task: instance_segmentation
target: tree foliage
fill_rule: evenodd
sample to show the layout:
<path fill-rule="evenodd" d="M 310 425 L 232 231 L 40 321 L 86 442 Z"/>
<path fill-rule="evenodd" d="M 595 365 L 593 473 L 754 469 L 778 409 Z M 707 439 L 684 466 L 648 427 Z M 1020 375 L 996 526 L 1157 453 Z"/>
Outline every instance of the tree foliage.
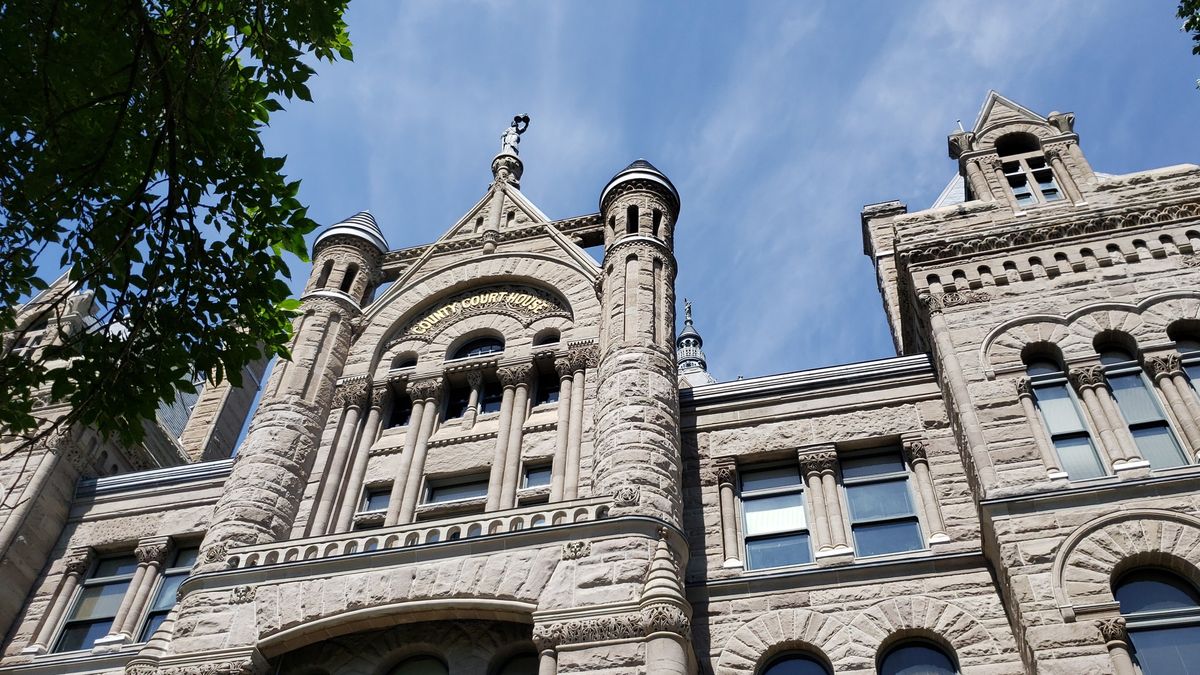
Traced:
<path fill-rule="evenodd" d="M 0 331 L 12 331 L 0 356 L 0 424 L 17 433 L 44 428 L 35 411 L 36 398 L 70 403 L 70 419 L 131 442 L 141 437 L 143 419 L 152 418 L 159 403 L 191 389 L 195 375 L 238 383 L 242 366 L 260 357 L 286 353 L 295 301 L 288 301 L 286 252 L 305 258 L 304 235 L 316 227 L 297 198 L 298 184 L 283 174 L 285 158 L 268 156 L 258 134 L 288 99 L 308 100 L 313 61 L 352 57 L 344 15 L 346 0 L 0 0 L 0 244 Z M 26 329 L 47 318 L 53 324 L 67 310 L 65 293 L 33 308 L 33 320 L 18 319 L 17 303 L 48 286 L 38 275 L 39 255 L 69 267 L 70 291 L 93 291 L 100 311 L 93 329 L 59 333 L 35 358 L 15 347 Z"/>
<path fill-rule="evenodd" d="M 1178 18 L 1183 19 L 1184 23 L 1182 29 L 1190 34 L 1193 40 L 1193 54 L 1200 55 L 1200 0 L 1181 0 L 1177 13 Z M 1197 80 L 1197 87 L 1200 88 L 1200 80 Z"/>

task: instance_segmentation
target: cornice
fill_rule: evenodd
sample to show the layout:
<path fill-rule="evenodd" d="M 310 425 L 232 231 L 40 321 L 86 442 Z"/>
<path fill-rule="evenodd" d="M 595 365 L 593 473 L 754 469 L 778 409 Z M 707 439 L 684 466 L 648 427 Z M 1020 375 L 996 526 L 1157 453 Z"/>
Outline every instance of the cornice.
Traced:
<path fill-rule="evenodd" d="M 500 231 L 498 240 L 508 242 L 529 239 L 542 235 L 547 227 L 552 228 L 565 234 L 576 234 L 602 227 L 603 220 L 600 212 L 553 221 L 533 224 L 528 226 Z M 383 257 L 383 266 L 392 267 L 417 260 L 431 250 L 434 255 L 463 250 L 468 250 L 480 247 L 483 241 L 483 234 L 480 235 L 448 239 L 434 243 L 386 252 Z"/>
<path fill-rule="evenodd" d="M 213 461 L 91 479 L 80 480 L 76 488 L 75 495 L 76 499 L 97 497 L 146 489 L 155 489 L 185 483 L 209 480 L 225 479 L 230 473 L 234 460 L 229 458 Z"/>

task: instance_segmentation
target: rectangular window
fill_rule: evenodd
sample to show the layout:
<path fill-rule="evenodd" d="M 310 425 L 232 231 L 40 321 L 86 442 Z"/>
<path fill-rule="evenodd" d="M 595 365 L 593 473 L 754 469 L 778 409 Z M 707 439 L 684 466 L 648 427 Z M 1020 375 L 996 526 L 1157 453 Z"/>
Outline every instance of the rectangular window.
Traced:
<path fill-rule="evenodd" d="M 538 405 L 557 402 L 559 400 L 560 388 L 560 379 L 553 373 L 541 376 L 538 380 L 535 393 L 534 405 Z"/>
<path fill-rule="evenodd" d="M 128 590 L 138 563 L 135 557 L 131 554 L 101 559 L 97 562 L 88 578 L 81 586 L 70 614 L 53 651 L 64 652 L 90 649 L 95 641 L 106 636 L 110 631 L 117 612 Z"/>
<path fill-rule="evenodd" d="M 898 448 L 883 451 L 852 455 L 841 460 L 842 477 L 847 496 L 852 530 L 855 542 L 856 556 L 861 557 L 921 549 L 924 545 L 914 503 L 908 483 L 908 471 Z"/>
<path fill-rule="evenodd" d="M 472 499 L 487 496 L 488 488 L 488 477 L 471 476 L 445 480 L 431 481 L 428 486 L 425 503 L 434 504 Z"/>
<path fill-rule="evenodd" d="M 748 570 L 809 563 L 813 561 L 806 519 L 803 487 L 797 465 L 740 471 L 741 493 Z"/>
<path fill-rule="evenodd" d="M 375 511 L 379 511 L 387 509 L 390 499 L 391 486 L 382 486 L 380 487 L 370 487 L 365 490 L 360 510 L 361 512 Z"/>
<path fill-rule="evenodd" d="M 483 414 L 494 413 L 498 413 L 501 408 L 503 391 L 499 382 L 494 380 L 484 380 L 480 397 L 479 413 Z"/>
<path fill-rule="evenodd" d="M 469 387 L 459 386 L 454 386 L 449 391 L 447 395 L 445 414 L 445 419 L 456 419 L 464 416 L 467 410 L 469 403 L 471 391 Z"/>
<path fill-rule="evenodd" d="M 392 406 L 389 418 L 388 427 L 392 428 L 405 426 L 410 423 L 413 410 L 413 403 L 411 399 L 407 394 L 399 393 L 392 396 Z"/>
<path fill-rule="evenodd" d="M 522 485 L 523 488 L 531 488 L 542 487 L 550 485 L 552 477 L 552 469 L 550 465 L 542 465 L 540 466 L 526 466 L 524 473 Z"/>
<path fill-rule="evenodd" d="M 1003 172 L 1015 199 L 1020 206 L 1031 206 L 1040 203 L 1048 203 L 1062 199 L 1061 192 L 1054 177 L 1053 171 L 1042 152 L 1040 150 L 1025 155 L 1005 157 L 1002 166 Z"/>
<path fill-rule="evenodd" d="M 198 557 L 198 547 L 178 547 L 172 556 L 170 566 L 163 572 L 160 583 L 149 610 L 139 641 L 146 642 L 161 625 L 175 604 L 179 586 L 188 576 Z"/>
<path fill-rule="evenodd" d="M 1138 367 L 1133 372 L 1109 373 L 1106 377 L 1119 409 L 1127 424 L 1142 457 L 1150 462 L 1152 468 L 1166 468 L 1187 464 L 1186 459 L 1161 409 Z"/>
<path fill-rule="evenodd" d="M 1075 401 L 1062 378 L 1058 378 L 1050 381 L 1034 383 L 1034 399 L 1041 413 L 1062 467 L 1070 480 L 1082 480 L 1104 476 L 1106 472 L 1092 443 Z"/>

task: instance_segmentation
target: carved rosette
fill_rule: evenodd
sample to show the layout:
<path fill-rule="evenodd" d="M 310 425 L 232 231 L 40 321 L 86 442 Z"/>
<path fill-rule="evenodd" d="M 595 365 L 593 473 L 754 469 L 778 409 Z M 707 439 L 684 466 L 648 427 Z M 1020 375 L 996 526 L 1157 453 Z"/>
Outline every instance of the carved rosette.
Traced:
<path fill-rule="evenodd" d="M 914 464 L 922 462 L 928 463 L 927 450 L 927 445 L 925 441 L 919 440 L 904 442 L 903 447 L 905 457 L 909 464 Z"/>
<path fill-rule="evenodd" d="M 988 293 L 980 291 L 955 291 L 941 294 L 940 300 L 942 307 L 946 308 L 966 305 L 989 301 L 991 297 Z"/>
<path fill-rule="evenodd" d="M 336 389 L 333 400 L 333 407 L 339 409 L 350 407 L 364 408 L 367 402 L 369 389 L 369 382 L 364 378 L 340 382 Z"/>
<path fill-rule="evenodd" d="M 139 563 L 146 564 L 154 563 L 160 565 L 165 561 L 166 556 L 168 549 L 168 544 L 161 542 L 156 542 L 139 545 L 134 551 L 135 556 Z"/>
<path fill-rule="evenodd" d="M 805 476 L 816 473 L 817 474 L 834 471 L 837 465 L 837 456 L 836 451 L 828 450 L 808 452 L 799 454 L 798 458 L 802 471 Z"/>
<path fill-rule="evenodd" d="M 1182 373 L 1180 356 L 1177 354 L 1168 354 L 1166 355 L 1153 357 L 1146 359 L 1146 364 L 1153 378 L 1156 380 L 1161 377 L 1174 376 Z"/>
<path fill-rule="evenodd" d="M 1015 381 L 1015 387 L 1018 397 L 1033 397 L 1033 387 L 1030 378 L 1026 377 L 1023 377 Z"/>
<path fill-rule="evenodd" d="M 625 486 L 617 490 L 613 495 L 614 504 L 618 506 L 636 506 L 640 501 L 640 491 L 637 487 Z"/>
<path fill-rule="evenodd" d="M 71 549 L 67 554 L 64 565 L 64 573 L 73 575 L 82 576 L 89 570 L 92 560 L 92 553 L 91 548 L 81 548 Z"/>
<path fill-rule="evenodd" d="M 1118 641 L 1121 642 L 1128 642 L 1128 636 L 1126 630 L 1125 619 L 1122 617 L 1114 617 L 1095 621 L 1096 625 L 1105 641 L 1110 642 Z"/>
<path fill-rule="evenodd" d="M 1069 378 L 1073 382 L 1077 389 L 1082 390 L 1106 385 L 1106 380 L 1104 374 L 1104 370 L 1102 366 L 1088 366 L 1072 369 L 1069 374 Z"/>
<path fill-rule="evenodd" d="M 591 549 L 590 542 L 583 540 L 563 542 L 562 551 L 561 560 L 575 560 L 583 558 L 590 555 Z"/>
<path fill-rule="evenodd" d="M 205 562 L 214 563 L 224 560 L 227 556 L 227 549 L 225 543 L 218 543 L 209 548 L 204 555 Z"/>
<path fill-rule="evenodd" d="M 530 382 L 530 377 L 533 371 L 532 364 L 519 364 L 508 366 L 497 369 L 497 373 L 503 387 L 515 387 L 523 384 L 527 386 Z"/>
<path fill-rule="evenodd" d="M 443 386 L 443 378 L 439 377 L 410 381 L 408 385 L 408 392 L 413 402 L 422 401 L 429 401 L 439 399 Z"/>

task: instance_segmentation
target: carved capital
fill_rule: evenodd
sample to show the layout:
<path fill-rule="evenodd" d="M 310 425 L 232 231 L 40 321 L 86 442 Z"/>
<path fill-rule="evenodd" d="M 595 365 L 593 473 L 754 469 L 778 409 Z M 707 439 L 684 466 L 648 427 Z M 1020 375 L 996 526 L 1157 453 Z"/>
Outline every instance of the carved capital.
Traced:
<path fill-rule="evenodd" d="M 614 494 L 613 498 L 616 505 L 621 506 L 636 506 L 640 501 L 640 490 L 632 486 L 625 486 L 617 490 Z"/>
<path fill-rule="evenodd" d="M 483 374 L 480 370 L 472 370 L 467 373 L 466 377 L 470 388 L 477 390 L 482 386 Z"/>
<path fill-rule="evenodd" d="M 572 377 L 574 370 L 572 362 L 569 356 L 560 356 L 554 360 L 554 367 L 560 380 Z"/>
<path fill-rule="evenodd" d="M 1073 382 L 1077 389 L 1081 390 L 1105 385 L 1106 382 L 1102 366 L 1085 366 L 1087 367 L 1073 368 L 1069 374 L 1069 379 Z"/>
<path fill-rule="evenodd" d="M 658 632 L 669 632 L 684 636 L 690 635 L 690 618 L 684 610 L 675 605 L 663 603 L 650 605 L 641 609 L 642 621 L 646 635 Z"/>
<path fill-rule="evenodd" d="M 736 473 L 734 468 L 730 466 L 720 466 L 716 468 L 717 485 L 734 485 L 736 476 Z"/>
<path fill-rule="evenodd" d="M 443 387 L 443 379 L 439 375 L 438 377 L 428 378 L 408 382 L 408 392 L 413 402 L 434 400 L 440 397 Z"/>
<path fill-rule="evenodd" d="M 1122 617 L 1114 617 L 1095 621 L 1096 625 L 1105 641 L 1110 642 L 1115 641 L 1128 642 L 1128 635 L 1126 631 L 1125 619 Z"/>
<path fill-rule="evenodd" d="M 575 560 L 583 558 L 590 555 L 591 549 L 590 542 L 583 540 L 563 542 L 562 549 L 561 560 Z"/>
<path fill-rule="evenodd" d="M 922 462 L 928 463 L 926 442 L 922 440 L 907 441 L 903 445 L 903 449 L 906 460 L 911 464 Z"/>
<path fill-rule="evenodd" d="M 969 152 L 974 149 L 975 143 L 975 136 L 972 132 L 966 131 L 961 131 L 949 135 L 948 140 L 948 150 L 950 158 L 957 160 L 963 154 Z"/>
<path fill-rule="evenodd" d="M 1023 377 L 1015 381 L 1015 386 L 1018 397 L 1033 397 L 1033 387 L 1030 378 L 1026 377 Z"/>
<path fill-rule="evenodd" d="M 81 576 L 87 573 L 91 565 L 93 557 L 92 550 L 86 546 L 69 550 L 65 559 L 64 568 L 65 573 Z"/>
<path fill-rule="evenodd" d="M 533 369 L 532 364 L 518 364 L 502 367 L 497 369 L 497 373 L 503 387 L 515 387 L 523 384 L 528 386 Z"/>
<path fill-rule="evenodd" d="M 372 408 L 381 409 L 385 400 L 389 393 L 389 385 L 385 382 L 375 383 L 371 388 L 371 392 L 370 403 Z"/>
<path fill-rule="evenodd" d="M 1042 145 L 1042 149 L 1048 158 L 1062 160 L 1069 154 L 1069 142 L 1061 141 Z"/>
<path fill-rule="evenodd" d="M 158 541 L 139 544 L 135 549 L 134 553 L 139 563 L 147 564 L 154 563 L 159 565 L 163 564 L 166 558 L 168 547 L 167 542 Z"/>
<path fill-rule="evenodd" d="M 591 344 L 570 348 L 568 355 L 572 369 L 577 372 L 596 367 L 599 362 L 599 351 L 597 345 Z"/>
<path fill-rule="evenodd" d="M 1167 354 L 1162 356 L 1151 357 L 1146 360 L 1146 365 L 1155 380 L 1163 376 L 1173 376 L 1177 374 L 1182 374 L 1180 354 Z"/>
<path fill-rule="evenodd" d="M 931 293 L 926 292 L 918 295 L 917 300 L 924 308 L 929 315 L 940 314 L 943 310 L 940 295 L 936 295 Z"/>
<path fill-rule="evenodd" d="M 993 172 L 1002 168 L 1002 162 L 998 155 L 993 155 L 980 156 L 974 160 L 984 171 Z"/>
<path fill-rule="evenodd" d="M 821 450 L 817 451 L 808 451 L 800 453 L 798 457 L 803 475 L 807 476 L 814 473 L 819 474 L 829 471 L 835 470 L 837 463 L 837 455 L 836 451 L 830 450 Z"/>
<path fill-rule="evenodd" d="M 340 409 L 351 407 L 362 408 L 366 406 L 369 393 L 369 382 L 364 378 L 344 381 L 338 384 L 333 399 L 333 407 Z"/>

